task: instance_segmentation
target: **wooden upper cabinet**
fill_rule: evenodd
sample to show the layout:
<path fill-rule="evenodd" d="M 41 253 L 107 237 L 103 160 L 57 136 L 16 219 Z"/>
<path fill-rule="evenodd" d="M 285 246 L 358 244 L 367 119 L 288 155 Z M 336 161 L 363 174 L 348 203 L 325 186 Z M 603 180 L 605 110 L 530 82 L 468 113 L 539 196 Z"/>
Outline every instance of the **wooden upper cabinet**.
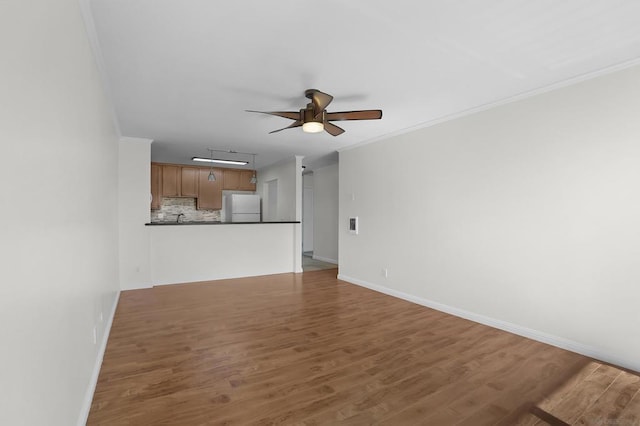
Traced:
<path fill-rule="evenodd" d="M 254 174 L 254 170 L 241 170 L 239 174 L 239 189 L 246 191 L 256 191 L 256 184 L 250 182 Z"/>
<path fill-rule="evenodd" d="M 176 197 L 180 196 L 181 182 L 181 167 L 172 165 L 162 165 L 162 191 L 161 193 L 163 197 Z"/>
<path fill-rule="evenodd" d="M 200 168 L 198 171 L 198 188 L 199 192 L 197 200 L 197 209 L 212 210 L 220 210 L 222 207 L 223 169 L 215 168 L 213 169 L 216 180 L 214 181 L 209 181 L 208 178 L 210 172 L 210 168 Z"/>
<path fill-rule="evenodd" d="M 253 174 L 253 170 L 227 169 L 223 169 L 224 176 L 223 189 L 226 190 L 256 191 L 256 185 L 251 183 L 250 181 Z"/>
<path fill-rule="evenodd" d="M 253 170 L 213 168 L 216 180 L 212 182 L 208 180 L 211 167 L 185 166 L 175 164 L 151 163 L 151 189 L 152 195 L 151 210 L 160 209 L 163 197 L 184 197 L 197 198 L 197 209 L 218 210 L 222 209 L 222 190 L 255 191 L 257 185 L 249 183 L 253 175 Z"/>
<path fill-rule="evenodd" d="M 199 173 L 199 168 L 195 167 L 181 167 L 181 177 L 180 192 L 180 196 L 185 197 L 198 197 Z"/>
<path fill-rule="evenodd" d="M 162 168 L 159 164 L 152 163 L 151 166 L 151 209 L 155 210 L 160 208 L 162 195 L 161 194 L 161 188 Z"/>
<path fill-rule="evenodd" d="M 161 169 L 161 196 L 166 197 L 192 197 L 194 198 L 198 196 L 198 177 L 199 167 L 183 167 L 178 165 L 158 164 Z"/>
<path fill-rule="evenodd" d="M 240 182 L 240 171 L 235 169 L 223 169 L 223 176 L 224 174 L 223 183 L 223 190 L 238 190 Z"/>

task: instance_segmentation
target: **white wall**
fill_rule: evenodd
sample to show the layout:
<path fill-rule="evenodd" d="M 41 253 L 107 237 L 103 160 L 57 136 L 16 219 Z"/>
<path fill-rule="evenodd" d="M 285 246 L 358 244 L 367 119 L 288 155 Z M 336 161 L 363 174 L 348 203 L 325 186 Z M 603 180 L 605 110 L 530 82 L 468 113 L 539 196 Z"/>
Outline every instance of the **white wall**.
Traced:
<path fill-rule="evenodd" d="M 640 316 L 638 312 L 640 268 L 640 67 L 636 67 L 372 144 L 340 152 L 340 276 L 345 279 L 488 322 L 640 370 Z M 352 215 L 360 216 L 360 236 L 346 233 L 347 219 Z M 387 267 L 390 275 L 385 279 L 380 272 Z"/>
<path fill-rule="evenodd" d="M 302 221 L 302 156 L 295 156 L 290 159 L 262 169 L 258 172 L 257 193 L 261 196 L 263 212 L 262 212 L 263 220 L 269 220 L 265 213 L 265 204 L 269 202 L 266 198 L 268 181 L 278 180 L 277 207 L 277 215 L 270 220 L 278 221 Z M 302 272 L 302 231 L 301 224 L 296 224 L 293 244 L 295 253 L 294 258 L 294 273 Z"/>
<path fill-rule="evenodd" d="M 262 169 L 257 173 L 258 181 L 256 186 L 257 192 L 261 197 L 264 205 L 266 193 L 265 184 L 275 179 L 278 181 L 278 193 L 277 214 L 274 220 L 281 221 L 292 221 L 296 220 L 296 179 L 297 175 L 301 175 L 297 167 L 297 160 L 295 156 L 290 159 Z"/>
<path fill-rule="evenodd" d="M 150 219 L 150 163 L 151 139 L 127 138 L 120 139 L 118 168 L 119 184 L 119 268 L 120 285 L 122 290 L 151 287 L 149 248 L 149 229 L 145 225 Z"/>
<path fill-rule="evenodd" d="M 0 189 L 3 201 L 0 217 L 0 335 L 3 339 L 0 354 L 0 425 L 74 425 L 83 415 L 84 399 L 91 386 L 94 367 L 100 356 L 99 347 L 118 292 L 118 240 L 117 179 L 118 139 L 92 54 L 77 0 L 36 0 L 30 1 L 11 0 L 0 2 L 0 132 Z M 97 329 L 97 345 L 93 341 L 94 324 Z"/>
<path fill-rule="evenodd" d="M 314 243 L 313 245 L 314 236 L 313 232 L 314 224 L 314 212 L 313 203 L 314 199 L 313 194 L 314 190 L 313 185 L 313 176 L 312 172 L 307 174 L 303 175 L 303 219 L 302 217 L 303 249 L 304 252 L 313 251 Z"/>
<path fill-rule="evenodd" d="M 314 235 L 316 235 L 314 243 L 314 251 L 313 258 L 333 263 L 338 263 L 338 232 L 339 224 L 338 220 L 339 214 L 338 205 L 339 197 L 338 193 L 339 189 L 339 168 L 337 163 L 329 166 L 314 170 Z"/>
<path fill-rule="evenodd" d="M 299 224 L 283 223 L 285 224 L 232 224 L 210 225 L 164 225 L 148 226 L 151 237 L 151 265 L 153 285 L 181 283 L 293 272 L 295 251 L 293 245 L 296 228 Z"/>
<path fill-rule="evenodd" d="M 302 193 L 303 189 L 302 172 L 302 166 L 303 156 L 295 155 L 295 164 L 294 171 L 295 175 L 294 182 L 295 180 L 294 191 L 294 204 L 295 214 L 294 212 L 295 221 L 302 222 Z M 302 265 L 302 227 L 300 223 L 294 225 L 294 272 L 299 273 L 303 272 Z"/>

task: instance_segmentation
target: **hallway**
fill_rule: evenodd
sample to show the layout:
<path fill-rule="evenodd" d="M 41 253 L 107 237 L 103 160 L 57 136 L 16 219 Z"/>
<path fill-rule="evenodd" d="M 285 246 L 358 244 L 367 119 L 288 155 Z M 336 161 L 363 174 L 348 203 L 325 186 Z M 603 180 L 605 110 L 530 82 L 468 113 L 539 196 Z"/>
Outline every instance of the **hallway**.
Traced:
<path fill-rule="evenodd" d="M 315 259 L 313 259 L 313 252 L 311 251 L 309 252 L 303 252 L 302 267 L 304 272 L 315 271 L 329 269 L 334 269 L 339 266 L 336 264 L 326 262 Z"/>

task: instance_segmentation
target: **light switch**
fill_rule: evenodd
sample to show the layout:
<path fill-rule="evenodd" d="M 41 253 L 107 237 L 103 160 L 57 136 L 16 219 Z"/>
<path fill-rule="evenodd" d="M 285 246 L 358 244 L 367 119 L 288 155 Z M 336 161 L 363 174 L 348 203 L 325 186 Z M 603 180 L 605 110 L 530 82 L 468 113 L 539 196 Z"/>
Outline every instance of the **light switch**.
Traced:
<path fill-rule="evenodd" d="M 358 234 L 358 217 L 350 217 L 349 220 L 349 232 L 352 234 Z"/>

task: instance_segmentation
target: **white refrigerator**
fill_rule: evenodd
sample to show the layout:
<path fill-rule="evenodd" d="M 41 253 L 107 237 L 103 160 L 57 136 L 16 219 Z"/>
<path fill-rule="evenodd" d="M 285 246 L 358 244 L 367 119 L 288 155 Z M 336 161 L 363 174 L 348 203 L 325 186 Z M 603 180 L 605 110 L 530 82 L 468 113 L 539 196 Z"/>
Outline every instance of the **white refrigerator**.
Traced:
<path fill-rule="evenodd" d="M 225 222 L 260 222 L 260 196 L 251 194 L 228 194 L 225 198 Z"/>

